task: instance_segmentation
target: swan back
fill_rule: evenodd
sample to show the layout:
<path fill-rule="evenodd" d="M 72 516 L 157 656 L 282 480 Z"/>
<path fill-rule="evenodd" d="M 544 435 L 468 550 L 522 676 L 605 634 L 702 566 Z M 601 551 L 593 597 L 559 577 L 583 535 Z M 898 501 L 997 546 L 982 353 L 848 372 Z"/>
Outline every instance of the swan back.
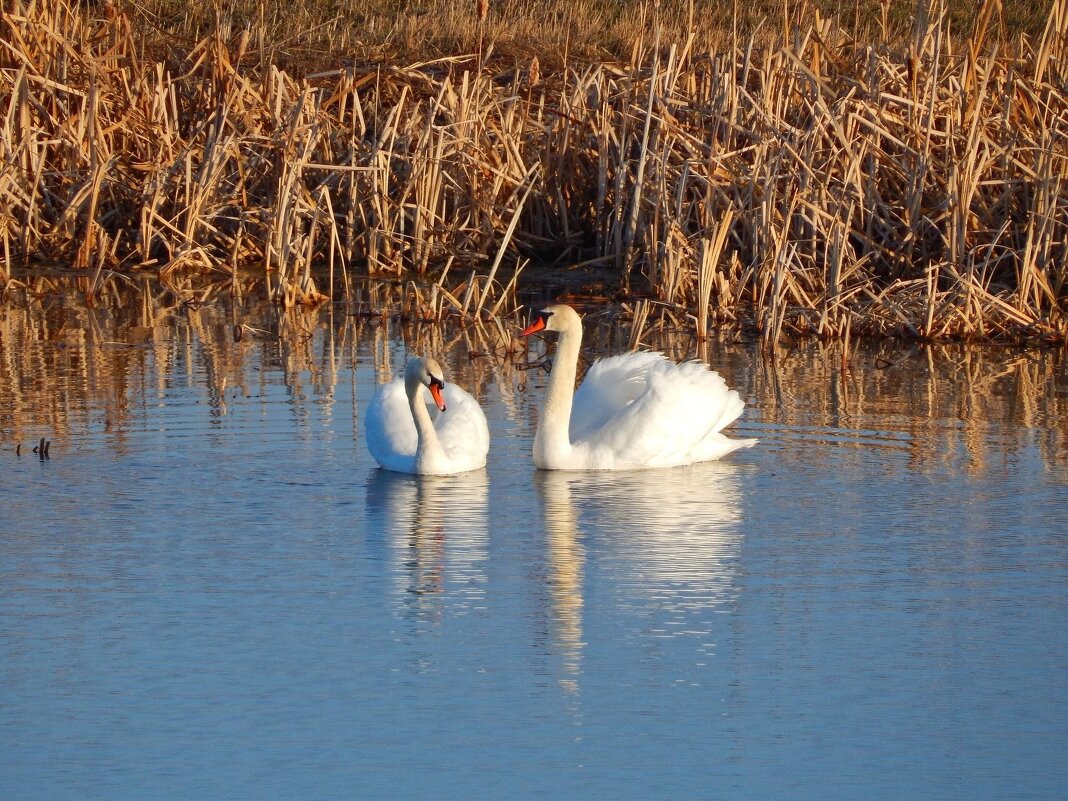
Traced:
<path fill-rule="evenodd" d="M 447 472 L 461 472 L 485 467 L 490 441 L 490 436 L 486 416 L 475 398 L 455 383 L 445 385 L 443 395 L 448 411 L 437 413 L 434 419 L 434 426 L 448 462 L 454 468 Z"/>
<path fill-rule="evenodd" d="M 597 422 L 572 442 L 574 459 L 591 469 L 631 469 L 645 467 L 669 467 L 717 459 L 736 449 L 751 446 L 756 440 L 731 440 L 719 432 L 741 414 L 744 404 L 737 392 L 728 388 L 723 378 L 700 362 L 693 361 L 677 364 L 659 354 L 636 353 L 613 357 L 620 361 L 594 374 L 595 386 L 589 393 L 576 393 L 575 407 L 582 403 L 579 419 Z M 633 399 L 611 407 L 589 408 L 588 403 L 604 394 L 604 388 L 597 385 L 605 376 L 627 374 L 623 388 Z"/>
<path fill-rule="evenodd" d="M 365 415 L 365 441 L 372 456 L 383 468 L 399 472 L 414 473 L 415 453 L 418 447 L 418 434 L 410 412 L 404 383 L 400 379 L 378 386 Z"/>
<path fill-rule="evenodd" d="M 652 370 L 669 361 L 662 353 L 646 351 L 624 354 L 597 360 L 588 371 L 581 385 L 574 395 L 569 431 L 570 439 L 574 442 L 590 436 L 641 396 L 648 387 L 648 377 Z"/>

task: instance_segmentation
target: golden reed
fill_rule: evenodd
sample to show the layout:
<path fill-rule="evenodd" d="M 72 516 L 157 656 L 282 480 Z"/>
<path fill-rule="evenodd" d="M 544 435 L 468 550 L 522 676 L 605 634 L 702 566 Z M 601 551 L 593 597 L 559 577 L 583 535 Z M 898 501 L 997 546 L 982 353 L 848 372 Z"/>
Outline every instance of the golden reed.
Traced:
<path fill-rule="evenodd" d="M 669 36 L 652 22 L 635 32 L 628 61 L 494 56 L 495 11 L 481 3 L 466 11 L 487 37 L 479 57 L 460 55 L 414 64 L 337 60 L 331 69 L 299 71 L 292 55 L 273 49 L 254 19 L 238 30 L 225 14 L 190 47 L 153 57 L 127 4 L 14 0 L 5 4 L 0 29 L 0 291 L 8 293 L 43 263 L 62 262 L 85 274 L 89 299 L 107 273 L 157 276 L 177 295 L 193 297 L 207 285 L 254 275 L 280 303 L 312 305 L 342 291 L 353 275 L 420 277 L 477 315 L 497 309 L 523 260 L 601 267 L 624 295 L 644 299 L 707 334 L 714 324 L 754 325 L 769 341 L 800 333 L 843 338 L 852 334 L 1064 342 L 1068 331 L 1068 135 L 1068 63 L 1068 0 L 1054 0 L 1041 34 L 1007 38 L 998 2 L 984 1 L 965 32 L 952 31 L 944 4 L 927 2 L 898 47 L 874 35 L 866 42 L 816 11 L 799 11 L 773 43 L 739 42 L 700 49 L 692 6 L 688 32 Z"/>

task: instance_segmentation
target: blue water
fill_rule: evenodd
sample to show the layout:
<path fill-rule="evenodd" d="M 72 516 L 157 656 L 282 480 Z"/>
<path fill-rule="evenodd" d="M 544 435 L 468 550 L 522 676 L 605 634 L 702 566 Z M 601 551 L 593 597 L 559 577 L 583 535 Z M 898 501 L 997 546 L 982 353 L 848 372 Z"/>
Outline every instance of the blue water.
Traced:
<path fill-rule="evenodd" d="M 535 472 L 528 456 L 546 375 L 467 354 L 487 350 L 462 331 L 416 332 L 319 317 L 306 337 L 232 340 L 225 315 L 204 309 L 199 322 L 178 315 L 124 344 L 122 326 L 88 342 L 40 335 L 31 327 L 0 343 L 0 799 L 66 799 L 1052 799 L 1068 797 L 1068 405 L 1064 366 L 1055 356 L 965 352 L 943 355 L 859 353 L 847 375 L 816 344 L 770 357 L 753 344 L 718 344 L 712 359 L 750 404 L 734 432 L 762 442 L 719 463 L 643 474 L 564 474 Z M 362 445 L 361 416 L 377 382 L 402 369 L 408 346 L 441 352 L 451 376 L 475 393 L 486 410 L 493 440 L 486 472 L 422 480 L 379 471 Z M 28 452 L 42 435 L 52 439 L 48 461 Z"/>

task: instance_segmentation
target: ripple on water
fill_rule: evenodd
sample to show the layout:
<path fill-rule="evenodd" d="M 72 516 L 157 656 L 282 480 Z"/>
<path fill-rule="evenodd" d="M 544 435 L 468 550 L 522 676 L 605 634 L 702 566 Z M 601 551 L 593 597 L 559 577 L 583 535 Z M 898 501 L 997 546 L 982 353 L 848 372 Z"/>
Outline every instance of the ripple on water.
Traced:
<path fill-rule="evenodd" d="M 788 344 L 772 355 L 746 343 L 711 342 L 717 368 L 750 404 L 733 431 L 761 442 L 719 463 L 663 471 L 571 474 L 535 471 L 529 458 L 544 377 L 477 354 L 494 352 L 476 328 L 396 327 L 342 314 L 214 306 L 158 314 L 155 327 L 142 326 L 138 299 L 127 308 L 69 311 L 99 338 L 75 337 L 47 303 L 0 317 L 0 577 L 0 797 L 154 797 L 302 797 L 568 798 L 633 797 L 1053 798 L 1068 785 L 1063 749 L 1068 680 L 1068 507 L 1063 356 L 967 349 L 896 352 L 857 346 L 843 380 L 841 353 L 827 343 Z M 378 470 L 362 442 L 362 414 L 377 384 L 399 373 L 408 352 L 443 353 L 448 378 L 470 389 L 486 408 L 493 439 L 488 469 L 454 477 L 418 478 Z M 51 460 L 12 454 L 43 435 L 53 440 Z M 123 339 L 125 313 L 143 328 L 133 348 L 99 344 Z M 272 334 L 232 342 L 234 318 Z M 682 358 L 694 346 L 681 338 L 654 344 Z M 588 356 L 608 340 L 591 335 Z"/>

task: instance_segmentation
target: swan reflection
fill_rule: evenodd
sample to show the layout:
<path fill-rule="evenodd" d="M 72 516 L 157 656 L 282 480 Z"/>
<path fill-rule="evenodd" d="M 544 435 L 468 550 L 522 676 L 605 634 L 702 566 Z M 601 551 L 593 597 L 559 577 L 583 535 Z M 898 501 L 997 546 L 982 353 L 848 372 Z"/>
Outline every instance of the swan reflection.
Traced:
<path fill-rule="evenodd" d="M 380 537 L 393 581 L 392 595 L 399 609 L 424 621 L 440 622 L 447 602 L 451 609 L 465 609 L 480 603 L 484 597 L 486 580 L 484 566 L 487 556 L 487 513 L 488 481 L 485 471 L 442 476 L 413 476 L 378 469 L 373 472 L 367 483 L 367 507 L 369 532 Z"/>
<path fill-rule="evenodd" d="M 583 547 L 579 540 L 576 511 L 572 501 L 569 479 L 578 474 L 566 474 L 559 471 L 536 471 L 535 482 L 539 492 L 545 524 L 548 570 L 547 580 L 551 608 L 549 617 L 551 641 L 562 660 L 563 677 L 559 681 L 567 691 L 576 691 L 581 670 L 583 597 L 582 590 L 582 579 L 585 556 Z"/>
<path fill-rule="evenodd" d="M 692 634 L 708 621 L 707 613 L 733 600 L 737 557 L 740 545 L 739 466 L 728 462 L 715 462 L 668 470 L 624 472 L 582 472 L 538 471 L 535 478 L 542 506 L 546 535 L 552 642 L 562 661 L 562 686 L 577 690 L 583 653 L 583 579 L 587 559 L 593 559 L 596 572 L 615 589 L 619 603 L 670 624 L 678 634 Z M 671 633 L 657 625 L 653 632 L 659 636 Z"/>

